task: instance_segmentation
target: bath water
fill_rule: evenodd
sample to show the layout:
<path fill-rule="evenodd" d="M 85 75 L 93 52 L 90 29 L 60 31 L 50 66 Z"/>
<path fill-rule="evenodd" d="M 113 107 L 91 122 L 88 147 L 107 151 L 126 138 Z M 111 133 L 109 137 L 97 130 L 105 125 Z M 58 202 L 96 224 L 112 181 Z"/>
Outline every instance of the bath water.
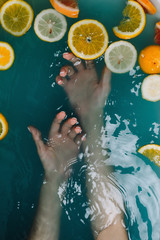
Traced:
<path fill-rule="evenodd" d="M 0 110 L 8 120 L 9 126 L 9 132 L 6 138 L 0 142 L 0 240 L 19 240 L 26 239 L 37 207 L 40 188 L 43 180 L 43 169 L 38 156 L 31 136 L 27 129 L 27 125 L 34 125 L 41 130 L 44 139 L 47 135 L 52 121 L 58 111 L 66 111 L 69 116 L 74 115 L 64 90 L 56 84 L 55 78 L 59 73 L 61 67 L 66 63 L 62 57 L 63 52 L 69 51 L 67 44 L 67 34 L 71 25 L 80 19 L 95 19 L 104 24 L 108 32 L 110 43 L 119 40 L 113 33 L 112 28 L 119 23 L 126 1 L 108 0 L 79 0 L 80 14 L 78 19 L 67 19 L 68 27 L 67 33 L 61 41 L 54 43 L 42 42 L 35 34 L 32 26 L 24 36 L 17 38 L 6 32 L 0 26 L 0 40 L 11 44 L 15 52 L 15 61 L 12 67 L 8 70 L 0 73 Z M 160 102 L 154 103 L 143 100 L 140 91 L 142 81 L 146 75 L 141 71 L 137 62 L 133 71 L 122 75 L 112 74 L 112 89 L 104 111 L 105 133 L 104 146 L 110 149 L 110 157 L 106 164 L 114 166 L 113 176 L 118 181 L 124 200 L 126 208 L 125 218 L 130 240 L 160 240 L 159 224 L 160 220 L 160 169 L 144 157 L 137 153 L 138 148 L 146 144 L 153 143 L 159 144 L 160 118 Z M 71 240 L 93 240 L 89 219 L 86 215 L 87 204 L 85 182 L 85 172 L 81 161 L 74 166 L 74 173 L 69 186 L 66 198 L 68 203 L 63 207 L 60 239 Z M 145 29 L 141 35 L 129 41 L 134 44 L 138 52 L 143 48 L 154 43 L 154 26 L 159 16 L 148 16 Z M 40 11 L 52 7 L 48 0 L 26 0 L 33 7 L 35 17 Z M 96 60 L 97 71 L 100 74 L 104 66 L 104 60 L 103 56 Z"/>

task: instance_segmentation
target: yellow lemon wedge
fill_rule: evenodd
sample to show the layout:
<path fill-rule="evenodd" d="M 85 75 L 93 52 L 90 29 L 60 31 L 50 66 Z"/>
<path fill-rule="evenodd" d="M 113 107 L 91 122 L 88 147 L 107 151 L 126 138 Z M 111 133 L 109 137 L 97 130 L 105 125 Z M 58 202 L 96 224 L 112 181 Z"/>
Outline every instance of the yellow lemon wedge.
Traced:
<path fill-rule="evenodd" d="M 137 36 L 143 31 L 146 24 L 146 16 L 144 10 L 141 5 L 137 2 L 132 0 L 129 0 L 127 4 L 127 5 L 123 11 L 123 18 L 119 25 L 113 28 L 113 31 L 116 36 L 122 39 L 129 39 L 133 38 Z"/>
<path fill-rule="evenodd" d="M 144 99 L 152 102 L 155 102 L 160 100 L 160 75 L 154 74 L 155 75 L 150 75 L 148 76 L 143 80 L 141 88 L 142 96 Z"/>
<path fill-rule="evenodd" d="M 145 145 L 141 147 L 138 151 L 138 152 L 142 154 L 152 161 L 153 162 L 160 167 L 160 145 L 152 144 L 147 144 L 149 145 Z"/>
<path fill-rule="evenodd" d="M 87 60 L 95 59 L 99 57 L 104 53 L 107 48 L 109 39 L 108 34 L 104 26 L 99 22 L 95 20 L 90 19 L 87 19 L 79 21 L 71 26 L 68 36 L 68 44 L 72 52 L 78 57 Z"/>
<path fill-rule="evenodd" d="M 1 112 L 0 114 L 0 140 L 1 140 L 7 135 L 9 127 L 8 128 L 8 123 L 6 119 L 2 114 Z"/>
<path fill-rule="evenodd" d="M 0 70 L 5 70 L 9 69 L 12 65 L 14 61 L 14 59 L 15 57 L 13 48 L 7 43 L 5 42 L 0 42 Z"/>
<path fill-rule="evenodd" d="M 2 6 L 1 11 L 0 18 L 1 24 L 4 29 L 11 34 L 15 36 L 21 36 L 25 34 L 29 29 L 32 23 L 33 19 L 33 11 L 30 5 L 26 2 L 22 0 L 12 0 L 8 1 Z"/>

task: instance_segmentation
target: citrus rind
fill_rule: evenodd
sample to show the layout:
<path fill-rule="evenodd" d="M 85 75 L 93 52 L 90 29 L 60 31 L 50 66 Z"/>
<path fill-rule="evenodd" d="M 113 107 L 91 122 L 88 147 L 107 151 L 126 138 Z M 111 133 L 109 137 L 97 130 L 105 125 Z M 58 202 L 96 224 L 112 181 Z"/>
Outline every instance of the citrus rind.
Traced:
<path fill-rule="evenodd" d="M 0 132 L 0 140 L 5 139 L 3 138 L 7 135 L 9 127 L 8 128 L 8 123 L 5 117 L 0 113 L 0 125 L 1 125 L 3 130 L 1 134 Z"/>
<path fill-rule="evenodd" d="M 133 69 L 136 63 L 137 59 L 137 52 L 134 46 L 130 43 L 126 41 L 121 41 L 123 40 L 112 43 L 107 49 L 105 55 L 105 62 L 109 70 L 115 73 L 119 73 L 120 74 L 128 72 Z M 128 63 L 128 67 L 127 65 Z"/>
<path fill-rule="evenodd" d="M 67 22 L 65 17 L 60 13 L 53 9 L 47 9 L 42 11 L 36 16 L 34 24 L 34 30 L 39 39 L 40 39 L 47 42 L 55 42 L 61 40 L 64 36 L 67 30 Z M 61 21 L 61 23 L 63 26 L 61 33 L 56 36 L 57 37 L 49 38 L 46 34 L 46 36 L 43 35 L 39 29 L 38 24 L 39 26 L 39 22 L 44 18 L 42 17 L 48 14 L 53 14 L 57 19 Z M 49 34 L 49 29 L 47 25 L 48 31 Z"/>
<path fill-rule="evenodd" d="M 9 69 L 13 64 L 15 57 L 14 51 L 11 45 L 5 42 L 0 42 L 0 47 L 5 47 L 8 51 L 9 49 L 10 55 L 10 60 L 8 64 L 4 66 L 0 65 L 0 71 L 4 71 Z"/>
<path fill-rule="evenodd" d="M 106 50 L 108 46 L 109 39 L 107 31 L 103 25 L 99 21 L 90 19 L 84 19 L 86 20 L 82 20 L 72 25 L 69 31 L 68 38 L 68 44 L 70 48 L 74 55 L 82 59 L 87 60 L 92 60 L 97 58 L 101 56 Z M 103 48 L 102 46 L 101 50 L 94 54 L 90 55 L 88 54 L 84 54 L 82 50 L 82 52 L 77 51 L 77 50 L 73 45 L 72 40 L 74 33 L 75 30 L 79 27 L 83 25 L 91 24 L 89 23 L 94 24 L 100 28 L 103 32 L 105 41 L 104 39 L 104 41 Z"/>
<path fill-rule="evenodd" d="M 6 31 L 15 36 L 19 37 L 25 34 L 30 28 L 31 27 L 34 15 L 33 9 L 31 7 L 28 3 L 22 0 L 10 0 L 6 2 L 2 7 L 0 13 L 0 21 L 2 26 Z M 29 14 L 29 19 L 27 24 L 23 30 L 19 32 L 20 31 L 13 31 L 9 28 L 7 27 L 3 18 L 4 14 L 5 16 L 5 11 L 10 7 L 14 5 L 16 5 L 16 4 L 21 6 L 27 9 Z"/>
<path fill-rule="evenodd" d="M 150 75 L 145 78 L 142 83 L 141 90 L 142 94 L 142 98 L 148 101 L 155 102 L 160 100 L 160 75 L 154 74 L 155 75 Z"/>
<path fill-rule="evenodd" d="M 154 144 L 149 144 L 142 146 L 138 151 L 139 153 L 145 156 L 153 162 L 160 167 L 160 145 Z M 151 150 L 152 154 L 153 152 L 155 153 L 156 151 L 156 155 L 155 155 L 153 159 L 153 157 L 151 158 L 149 153 Z M 147 155 L 145 152 L 147 152 L 148 151 Z"/>
<path fill-rule="evenodd" d="M 138 3 L 132 0 L 129 0 L 128 3 L 128 5 L 131 5 L 139 9 L 139 10 L 141 17 L 141 22 L 138 28 L 133 32 L 124 32 L 118 29 L 118 26 L 114 27 L 113 26 L 113 31 L 115 35 L 119 38 L 124 39 L 130 39 L 135 37 L 139 35 L 144 30 L 146 23 L 146 16 L 144 11 L 141 5 Z"/>

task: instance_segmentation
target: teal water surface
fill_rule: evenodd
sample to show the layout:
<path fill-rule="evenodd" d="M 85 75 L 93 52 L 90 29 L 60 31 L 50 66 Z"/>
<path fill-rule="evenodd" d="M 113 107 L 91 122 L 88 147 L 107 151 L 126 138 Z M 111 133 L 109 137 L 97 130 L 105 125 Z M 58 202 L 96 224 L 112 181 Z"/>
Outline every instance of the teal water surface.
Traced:
<path fill-rule="evenodd" d="M 67 44 L 67 34 L 70 26 L 78 20 L 89 18 L 98 20 L 104 24 L 109 34 L 110 42 L 120 40 L 112 33 L 112 27 L 118 24 L 121 18 L 121 13 L 127 1 L 107 0 L 79 0 L 80 14 L 78 19 L 67 19 L 68 27 L 67 33 L 61 41 L 54 43 L 47 43 L 40 40 L 35 34 L 32 26 L 28 32 L 20 38 L 15 37 L 6 32 L 0 26 L 0 41 L 5 41 L 12 45 L 15 51 L 15 61 L 12 67 L 8 70 L 0 73 L 0 112 L 4 114 L 9 124 L 9 132 L 6 138 L 0 142 L 0 240 L 19 240 L 26 239 L 35 213 L 40 189 L 43 178 L 43 169 L 37 154 L 35 146 L 31 136 L 27 129 L 27 125 L 34 125 L 41 130 L 44 138 L 46 137 L 51 123 L 57 112 L 64 110 L 69 115 L 73 114 L 64 90 L 55 83 L 55 78 L 59 73 L 60 68 L 66 63 L 62 58 L 63 52 L 69 50 Z M 137 240 L 160 239 L 160 231 L 159 227 L 160 217 L 160 179 L 160 169 L 136 152 L 140 146 L 150 143 L 159 144 L 160 118 L 159 108 L 160 103 L 151 103 L 142 99 L 140 89 L 141 83 L 146 75 L 140 70 L 137 62 L 133 72 L 121 75 L 112 74 L 112 90 L 106 105 L 104 115 L 106 134 L 104 145 L 110 149 L 111 156 L 107 164 L 114 165 L 114 176 L 118 181 L 122 191 L 126 207 L 126 223 L 130 239 Z M 71 240 L 93 240 L 89 220 L 84 213 L 87 205 L 83 165 L 80 161 L 75 168 L 75 175 L 70 183 L 70 190 L 67 195 L 68 203 L 63 209 L 60 239 Z M 154 16 L 147 16 L 147 23 L 145 29 L 141 35 L 129 41 L 136 46 L 138 53 L 143 48 L 154 43 L 154 27 L 157 20 Z M 34 11 L 35 16 L 42 10 L 52 7 L 48 0 L 28 0 Z M 104 66 L 104 60 L 102 56 L 96 62 L 97 69 L 100 74 Z M 73 199 L 72 203 L 69 199 Z"/>

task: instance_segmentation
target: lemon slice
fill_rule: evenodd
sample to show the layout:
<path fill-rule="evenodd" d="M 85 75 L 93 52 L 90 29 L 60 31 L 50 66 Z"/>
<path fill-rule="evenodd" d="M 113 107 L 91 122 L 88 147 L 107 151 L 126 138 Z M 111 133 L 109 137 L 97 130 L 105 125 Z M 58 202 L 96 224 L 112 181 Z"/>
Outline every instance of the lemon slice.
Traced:
<path fill-rule="evenodd" d="M 111 71 L 115 73 L 125 73 L 131 70 L 132 70 L 135 65 L 137 58 L 137 52 L 134 46 L 130 43 L 126 41 L 119 41 L 112 43 L 107 49 L 105 55 L 105 62 L 108 68 Z"/>
<path fill-rule="evenodd" d="M 128 1 L 127 5 L 123 11 L 123 19 L 120 23 L 119 26 L 114 27 L 113 30 L 114 34 L 118 37 L 124 39 L 130 39 L 135 37 L 139 35 L 144 29 L 146 22 L 146 16 L 144 11 L 141 5 L 135 1 L 129 0 L 131 1 Z"/>
<path fill-rule="evenodd" d="M 99 22 L 95 20 L 86 19 L 78 22 L 73 25 L 70 29 L 68 36 L 68 44 L 72 52 L 78 57 L 87 60 L 95 59 L 102 55 L 105 51 L 108 45 L 108 34 L 104 26 Z"/>
<path fill-rule="evenodd" d="M 8 1 L 2 6 L 1 11 L 0 18 L 1 24 L 4 29 L 10 33 L 15 36 L 21 36 L 26 33 L 29 29 L 32 23 L 33 19 L 33 11 L 30 5 L 24 1 L 20 0 L 12 0 Z"/>
<path fill-rule="evenodd" d="M 8 1 L 9 0 L 0 0 L 0 9 L 2 7 L 4 3 Z"/>
<path fill-rule="evenodd" d="M 55 42 L 60 40 L 61 39 L 62 39 L 66 32 L 67 28 L 67 24 L 66 20 L 64 16 L 53 9 L 46 9 L 39 13 L 36 18 L 34 24 L 34 29 L 36 34 L 41 40 L 49 42 Z"/>
<path fill-rule="evenodd" d="M 160 145 L 153 144 L 150 144 L 143 146 L 137 151 L 142 154 L 148 158 L 153 162 L 160 167 Z"/>
<path fill-rule="evenodd" d="M 5 70 L 9 69 L 12 65 L 14 61 L 14 59 L 15 57 L 13 48 L 7 43 L 3 42 L 0 42 L 0 70 Z"/>
<path fill-rule="evenodd" d="M 8 124 L 6 119 L 0 112 L 0 140 L 1 140 L 7 135 L 8 131 Z"/>
<path fill-rule="evenodd" d="M 160 75 L 158 75 L 154 74 L 156 75 L 151 75 L 147 77 L 144 79 L 141 87 L 142 97 L 146 100 L 150 101 L 155 102 L 160 100 Z"/>

